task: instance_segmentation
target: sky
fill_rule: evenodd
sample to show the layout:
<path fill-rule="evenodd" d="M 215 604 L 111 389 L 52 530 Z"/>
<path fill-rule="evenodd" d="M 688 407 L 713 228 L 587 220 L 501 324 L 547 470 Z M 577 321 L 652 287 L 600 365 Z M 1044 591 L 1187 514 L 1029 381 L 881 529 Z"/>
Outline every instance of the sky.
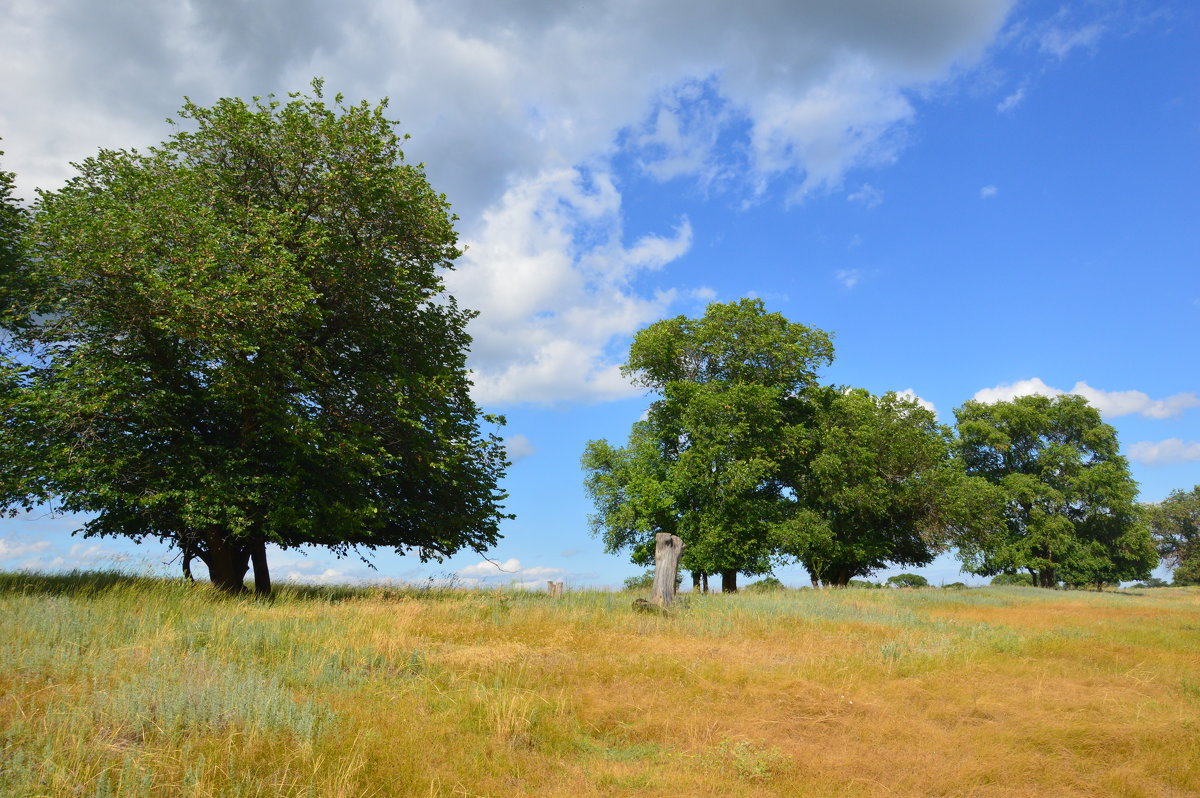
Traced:
<path fill-rule="evenodd" d="M 145 147 L 163 141 L 185 95 L 198 102 L 305 90 L 316 75 L 350 100 L 388 98 L 391 115 L 411 137 L 405 153 L 452 202 L 465 252 L 445 281 L 461 305 L 479 310 L 470 361 L 479 405 L 507 416 L 509 521 L 496 548 L 428 564 L 390 553 L 339 560 L 322 549 L 270 553 L 275 579 L 320 582 L 456 580 L 465 585 L 615 586 L 642 571 L 591 535 L 579 457 L 592 438 L 622 443 L 653 397 L 627 383 L 617 371 L 635 331 L 663 317 L 702 314 L 707 303 L 756 296 L 788 319 L 833 333 L 837 358 L 821 379 L 877 392 L 906 391 L 933 406 L 944 424 L 967 399 L 1000 400 L 1024 394 L 1081 393 L 1114 425 L 1145 502 L 1200 483 L 1200 31 L 1200 9 L 1188 0 L 1083 0 L 1071 3 L 1000 0 L 688 0 L 579 2 L 456 0 L 209 0 L 6 0 L 0 4 L 0 167 L 15 172 L 21 197 L 62 186 L 76 162 L 104 148 Z M 71 537 L 80 520 L 42 511 L 0 523 L 0 570 L 119 566 L 175 573 L 165 546 Z M 937 583 L 976 582 L 947 554 L 925 568 L 880 570 L 875 579 L 911 569 Z M 787 585 L 806 583 L 802 569 L 783 565 L 775 574 Z"/>

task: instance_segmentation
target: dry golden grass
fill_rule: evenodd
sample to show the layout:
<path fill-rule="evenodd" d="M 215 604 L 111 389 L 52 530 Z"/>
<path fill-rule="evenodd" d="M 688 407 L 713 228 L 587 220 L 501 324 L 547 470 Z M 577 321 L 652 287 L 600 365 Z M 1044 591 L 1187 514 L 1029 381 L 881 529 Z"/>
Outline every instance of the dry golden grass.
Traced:
<path fill-rule="evenodd" d="M 811 591 L 693 598 L 671 619 L 634 614 L 629 595 L 578 591 L 560 599 L 520 592 L 283 589 L 274 603 L 222 598 L 202 587 L 101 574 L 59 578 L 0 575 L 0 796 L 436 796 L 565 795 L 714 796 L 1183 796 L 1200 794 L 1200 590 L 1180 588 L 1104 594 L 999 587 L 966 591 Z"/>

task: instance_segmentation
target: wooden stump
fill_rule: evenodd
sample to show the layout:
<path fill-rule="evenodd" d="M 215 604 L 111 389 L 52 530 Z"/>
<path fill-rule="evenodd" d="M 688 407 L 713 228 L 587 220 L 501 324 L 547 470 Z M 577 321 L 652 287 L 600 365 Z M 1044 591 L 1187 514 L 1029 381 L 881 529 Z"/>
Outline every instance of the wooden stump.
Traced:
<path fill-rule="evenodd" d="M 549 597 L 555 598 L 563 596 L 564 584 L 562 581 L 547 581 L 547 586 Z"/>
<path fill-rule="evenodd" d="M 673 601 L 676 588 L 679 563 L 684 545 L 680 537 L 667 533 L 656 533 L 655 570 L 651 603 L 667 609 Z"/>

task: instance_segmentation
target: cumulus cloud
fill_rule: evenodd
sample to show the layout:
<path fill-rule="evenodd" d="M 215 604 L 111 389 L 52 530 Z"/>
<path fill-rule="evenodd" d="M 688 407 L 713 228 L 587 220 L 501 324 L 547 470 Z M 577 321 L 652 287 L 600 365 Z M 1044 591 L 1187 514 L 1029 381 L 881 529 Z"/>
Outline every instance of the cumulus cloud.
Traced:
<path fill-rule="evenodd" d="M 1185 442 L 1177 437 L 1157 442 L 1145 441 L 1137 442 L 1130 446 L 1127 453 L 1130 460 L 1149 466 L 1160 466 L 1176 464 L 1186 462 L 1200 462 L 1200 442 Z"/>
<path fill-rule="evenodd" d="M 907 388 L 896 392 L 897 397 L 912 401 L 924 408 L 928 410 L 936 416 L 937 410 L 934 404 L 922 398 L 911 388 Z"/>
<path fill-rule="evenodd" d="M 1164 419 L 1176 417 L 1189 408 L 1200 406 L 1200 396 L 1194 393 L 1180 393 L 1161 399 L 1154 399 L 1143 392 L 1134 390 L 1120 391 L 1106 391 L 1095 388 L 1080 380 L 1069 391 L 1050 386 L 1037 377 L 978 391 L 973 398 L 978 401 L 989 403 L 1011 400 L 1019 396 L 1031 395 L 1056 396 L 1072 394 L 1084 397 L 1105 416 L 1114 417 L 1136 414 L 1153 419 Z"/>
<path fill-rule="evenodd" d="M 597 400 L 629 395 L 610 350 L 634 330 L 665 313 L 678 294 L 635 288 L 634 276 L 682 258 L 693 239 L 689 222 L 628 243 L 621 228 L 620 193 L 607 175 L 617 154 L 630 157 L 653 180 L 687 179 L 758 202 L 770 196 L 797 203 L 814 192 L 838 191 L 851 171 L 896 159 L 916 118 L 909 94 L 938 85 L 981 56 L 1004 23 L 1014 0 L 909 0 L 798 4 L 777 0 L 738 5 L 680 0 L 641 4 L 607 0 L 586 4 L 490 3 L 473 0 L 352 0 L 335 6 L 315 0 L 263 0 L 253 3 L 189 3 L 10 0 L 0 6 L 0 42 L 9 72 L 0 87 L 0 129 L 5 137 L 5 168 L 15 170 L 26 198 L 34 185 L 52 189 L 71 173 L 67 164 L 105 147 L 146 146 L 164 138 L 163 118 L 175 112 L 184 94 L 205 105 L 220 96 L 280 93 L 301 88 L 316 74 L 352 99 L 390 96 L 390 113 L 409 134 L 408 158 L 424 162 L 433 185 L 453 202 L 469 252 L 450 283 L 463 305 L 483 311 L 471 327 L 479 400 L 489 403 Z M 1065 34 L 1045 45 L 1068 53 L 1076 40 Z"/>
<path fill-rule="evenodd" d="M 619 195 L 609 174 L 570 168 L 547 173 L 512 188 L 496 206 L 485 213 L 482 231 L 468 245 L 461 267 L 447 275 L 447 288 L 466 306 L 481 311 L 471 330 L 476 339 L 469 362 L 475 373 L 475 398 L 483 404 L 603 400 L 636 395 L 636 390 L 619 374 L 620 357 L 609 351 L 610 342 L 663 316 L 676 294 L 670 290 L 643 297 L 630 288 L 633 276 L 658 268 L 684 254 L 691 246 L 693 228 L 685 217 L 668 235 L 647 235 L 628 246 L 624 245 Z"/>
<path fill-rule="evenodd" d="M 24 542 L 0 537 L 0 562 L 16 560 L 39 554 L 50 548 L 52 544 L 47 541 L 32 541 Z"/>

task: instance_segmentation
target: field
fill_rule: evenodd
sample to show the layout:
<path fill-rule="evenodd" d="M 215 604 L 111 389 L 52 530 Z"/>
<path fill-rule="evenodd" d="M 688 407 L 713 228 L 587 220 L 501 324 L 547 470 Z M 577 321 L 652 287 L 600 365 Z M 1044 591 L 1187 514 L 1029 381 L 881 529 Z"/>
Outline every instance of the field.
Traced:
<path fill-rule="evenodd" d="M 688 597 L 673 618 L 631 612 L 631 594 L 577 591 L 555 600 L 540 592 L 282 587 L 273 602 L 227 598 L 182 582 L 97 573 L 62 577 L 0 574 L 0 796 L 438 796 L 469 795 L 810 796 L 1179 796 L 1200 794 L 1200 589 L 1177 588 L 1107 593 L 1045 591 L 1029 588 L 807 591 Z"/>

